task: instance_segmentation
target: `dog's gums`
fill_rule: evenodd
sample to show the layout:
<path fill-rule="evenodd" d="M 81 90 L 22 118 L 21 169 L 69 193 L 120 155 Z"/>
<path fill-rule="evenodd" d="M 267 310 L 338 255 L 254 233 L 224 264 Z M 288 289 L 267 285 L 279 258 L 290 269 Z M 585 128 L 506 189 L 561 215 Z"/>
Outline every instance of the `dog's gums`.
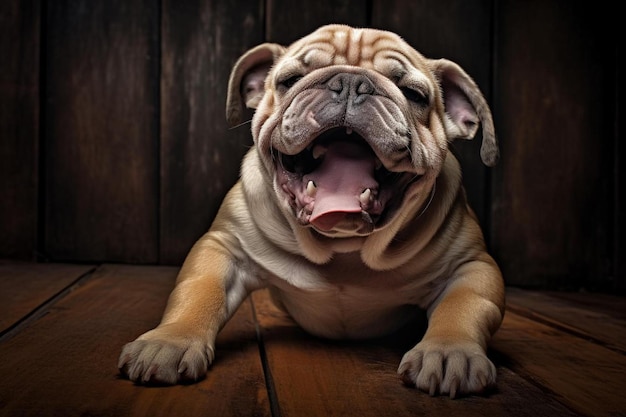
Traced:
<path fill-rule="evenodd" d="M 324 234 L 334 234 L 338 232 L 360 235 L 370 234 L 376 227 L 381 226 L 394 208 L 398 206 L 407 186 L 422 177 L 408 172 L 398 173 L 387 170 L 363 137 L 348 127 L 336 127 L 328 130 L 313 140 L 305 150 L 295 155 L 286 155 L 274 150 L 278 184 L 286 195 L 297 219 L 301 225 L 311 225 Z"/>

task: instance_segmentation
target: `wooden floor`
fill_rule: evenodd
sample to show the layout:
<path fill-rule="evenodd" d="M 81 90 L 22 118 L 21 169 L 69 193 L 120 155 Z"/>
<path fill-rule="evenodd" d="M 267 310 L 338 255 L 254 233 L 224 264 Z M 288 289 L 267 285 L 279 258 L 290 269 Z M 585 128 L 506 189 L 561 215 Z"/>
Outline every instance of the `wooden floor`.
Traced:
<path fill-rule="evenodd" d="M 623 298 L 588 294 L 538 293 L 509 288 L 507 314 L 489 352 L 498 369 L 497 389 L 487 397 L 472 396 L 453 400 L 446 397 L 431 397 L 402 384 L 395 372 L 402 355 L 420 336 L 415 334 L 401 334 L 387 339 L 356 343 L 343 343 L 320 340 L 303 333 L 292 321 L 272 308 L 265 292 L 258 292 L 245 302 L 218 338 L 216 360 L 205 379 L 196 384 L 170 387 L 141 387 L 119 377 L 116 365 L 121 346 L 157 324 L 178 270 L 170 267 L 101 265 L 23 264 L 0 260 L 0 416 L 221 416 L 378 416 L 626 416 L 626 308 Z"/>

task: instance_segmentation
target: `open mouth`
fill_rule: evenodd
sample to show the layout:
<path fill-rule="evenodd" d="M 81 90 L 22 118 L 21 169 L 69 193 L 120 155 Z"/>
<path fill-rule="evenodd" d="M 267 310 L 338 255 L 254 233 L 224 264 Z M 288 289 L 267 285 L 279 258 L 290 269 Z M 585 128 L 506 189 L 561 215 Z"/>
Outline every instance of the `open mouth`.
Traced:
<path fill-rule="evenodd" d="M 340 232 L 356 235 L 370 234 L 375 228 L 383 226 L 401 204 L 405 191 L 409 185 L 419 180 L 422 176 L 409 172 L 392 172 L 385 167 L 374 150 L 362 136 L 348 127 L 337 127 L 326 131 L 316 138 L 301 153 L 289 155 L 273 150 L 277 168 L 277 179 L 282 189 L 286 194 L 299 222 L 304 225 L 311 225 L 318 231 L 333 235 Z"/>

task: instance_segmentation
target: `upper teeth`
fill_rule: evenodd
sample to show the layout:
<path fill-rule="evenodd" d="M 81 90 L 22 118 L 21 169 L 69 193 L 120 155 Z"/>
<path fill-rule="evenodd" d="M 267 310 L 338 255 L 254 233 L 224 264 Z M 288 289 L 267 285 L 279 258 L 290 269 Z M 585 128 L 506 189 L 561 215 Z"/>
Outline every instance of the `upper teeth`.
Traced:
<path fill-rule="evenodd" d="M 371 190 L 370 188 L 366 188 L 361 194 L 360 193 L 359 200 L 362 205 L 365 205 L 369 203 L 370 202 L 371 194 Z"/>
<path fill-rule="evenodd" d="M 311 197 L 314 197 L 316 193 L 317 189 L 316 185 L 311 179 L 307 184 L 306 191 L 307 195 Z"/>
<path fill-rule="evenodd" d="M 312 155 L 314 159 L 318 159 L 319 158 L 326 153 L 327 150 L 326 147 L 319 145 L 318 145 L 314 147 L 312 151 Z"/>
<path fill-rule="evenodd" d="M 348 135 L 352 134 L 353 131 L 352 128 L 348 127 L 346 129 L 346 134 Z"/>

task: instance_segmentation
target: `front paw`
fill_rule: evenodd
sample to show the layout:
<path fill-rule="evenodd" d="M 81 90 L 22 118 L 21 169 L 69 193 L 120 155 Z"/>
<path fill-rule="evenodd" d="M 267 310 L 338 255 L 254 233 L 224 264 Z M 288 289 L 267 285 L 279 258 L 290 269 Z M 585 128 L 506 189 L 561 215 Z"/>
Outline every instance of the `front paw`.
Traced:
<path fill-rule="evenodd" d="M 480 394 L 495 385 L 496 375 L 496 369 L 492 362 L 488 359 L 484 351 L 478 344 L 469 342 L 457 342 L 449 343 L 426 340 L 419 343 L 412 349 L 405 354 L 401 361 L 398 371 L 405 383 L 415 386 L 431 395 L 446 394 L 453 398 L 460 394 Z"/>
<path fill-rule="evenodd" d="M 206 372 L 214 357 L 214 348 L 201 337 L 195 337 L 174 325 L 170 325 L 157 328 L 146 333 L 123 347 L 118 364 L 121 373 L 125 375 L 131 380 L 138 383 L 149 383 L 172 384 L 184 382 L 195 381 L 205 376 Z"/>

